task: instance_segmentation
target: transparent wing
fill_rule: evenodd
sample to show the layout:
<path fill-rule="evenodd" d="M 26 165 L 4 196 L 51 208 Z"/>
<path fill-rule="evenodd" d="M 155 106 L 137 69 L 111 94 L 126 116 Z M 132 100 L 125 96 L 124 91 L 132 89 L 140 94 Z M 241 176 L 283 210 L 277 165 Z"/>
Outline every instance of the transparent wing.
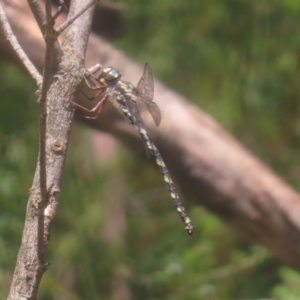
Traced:
<path fill-rule="evenodd" d="M 139 94 L 144 96 L 143 98 L 143 102 L 144 101 L 147 103 L 152 101 L 154 96 L 154 90 L 153 75 L 151 70 L 148 64 L 146 64 L 144 68 L 143 74 L 140 80 L 137 85 L 137 89 Z"/>
<path fill-rule="evenodd" d="M 144 68 L 144 71 L 142 76 L 137 85 L 138 99 L 140 101 L 144 104 L 145 104 L 153 119 L 157 127 L 158 126 L 159 126 L 161 119 L 161 114 L 159 108 L 155 102 L 153 102 L 154 92 L 154 88 L 153 75 L 151 70 L 148 64 L 146 64 Z"/>
<path fill-rule="evenodd" d="M 151 102 L 147 107 L 157 127 L 159 126 L 161 119 L 161 115 L 160 110 L 158 106 L 155 102 Z"/>

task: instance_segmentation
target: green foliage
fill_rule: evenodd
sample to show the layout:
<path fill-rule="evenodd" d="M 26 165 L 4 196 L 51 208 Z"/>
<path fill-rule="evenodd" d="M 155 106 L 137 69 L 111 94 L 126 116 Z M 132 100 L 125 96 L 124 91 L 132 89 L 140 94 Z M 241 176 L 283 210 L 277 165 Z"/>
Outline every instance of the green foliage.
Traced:
<path fill-rule="evenodd" d="M 16 255 L 19 247 L 22 233 L 27 200 L 30 186 L 32 181 L 38 148 L 38 137 L 34 122 L 38 120 L 37 115 L 37 110 L 31 109 L 35 107 L 34 98 L 34 85 L 28 80 L 24 80 L 24 77 L 13 67 L 1 61 L 0 63 L 1 73 L 6 75 L 1 78 L 0 94 L 2 95 L 0 115 L 0 203 L 1 210 L 0 221 L 0 297 L 5 300 L 10 282 L 10 278 L 15 264 Z"/>
<path fill-rule="evenodd" d="M 276 286 L 273 291 L 273 295 L 277 298 L 275 299 L 284 300 L 296 300 L 299 298 L 300 290 L 300 277 L 299 273 L 289 268 L 285 267 L 284 267 L 280 269 L 279 275 L 282 280 L 282 283 Z"/>
<path fill-rule="evenodd" d="M 216 218 L 199 208 L 188 207 L 196 226 L 196 238 L 189 238 L 184 231 L 160 175 L 144 161 L 121 148 L 98 168 L 87 143 L 85 129 L 75 125 L 72 132 L 70 149 L 61 189 L 62 193 L 57 217 L 53 226 L 48 257 L 51 264 L 42 281 L 40 299 L 71 299 L 112 299 L 112 293 L 123 292 L 121 299 L 130 292 L 133 299 L 164 299 L 168 300 L 191 299 L 258 299 L 273 296 L 277 299 L 298 299 L 299 274 L 290 269 L 282 268 L 262 248 L 249 245 L 237 237 Z M 141 63 L 148 62 L 158 77 L 215 117 L 247 146 L 292 184 L 298 187 L 299 169 L 297 165 L 300 140 L 299 101 L 300 6 L 297 0 L 258 1 L 192 0 L 143 1 L 131 0 L 127 2 L 128 35 L 115 43 Z M 2 97 L 0 115 L 0 208 L 0 298 L 6 298 L 21 237 L 28 193 L 34 173 L 38 148 L 38 110 L 34 85 L 8 63 L 0 62 L 2 78 L 0 89 Z"/>

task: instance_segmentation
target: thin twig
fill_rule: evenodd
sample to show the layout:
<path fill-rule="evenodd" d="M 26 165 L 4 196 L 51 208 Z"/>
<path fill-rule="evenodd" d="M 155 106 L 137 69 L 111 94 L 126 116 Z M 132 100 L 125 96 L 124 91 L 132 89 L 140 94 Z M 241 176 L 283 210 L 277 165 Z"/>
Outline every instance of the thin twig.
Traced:
<path fill-rule="evenodd" d="M 97 0 L 93 0 L 84 7 L 77 13 L 70 18 L 64 23 L 59 27 L 56 30 L 57 35 L 59 35 L 69 26 L 80 16 L 94 4 L 96 3 L 94 2 L 98 2 Z"/>
<path fill-rule="evenodd" d="M 40 87 L 42 83 L 42 78 L 38 71 L 29 59 L 28 57 L 21 47 L 12 31 L 12 30 L 9 24 L 4 11 L 0 2 L 0 20 L 4 30 L 4 32 L 8 40 L 19 57 L 27 69 L 28 71 L 35 80 L 36 81 L 38 86 Z"/>
<path fill-rule="evenodd" d="M 63 11 L 67 10 L 67 8 L 65 4 L 64 0 L 59 0 L 59 5 L 56 12 L 53 16 L 52 18 L 54 19 L 52 20 L 56 20 L 58 17 Z"/>
<path fill-rule="evenodd" d="M 30 8 L 34 16 L 42 34 L 44 37 L 46 21 L 46 17 L 44 12 L 38 0 L 27 0 Z"/>

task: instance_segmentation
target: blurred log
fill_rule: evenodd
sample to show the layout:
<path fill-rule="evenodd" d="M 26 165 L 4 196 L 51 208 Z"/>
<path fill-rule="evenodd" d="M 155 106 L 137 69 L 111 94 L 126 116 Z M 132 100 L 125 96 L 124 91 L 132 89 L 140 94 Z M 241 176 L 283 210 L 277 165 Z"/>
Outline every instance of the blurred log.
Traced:
<path fill-rule="evenodd" d="M 280 260 L 300 271 L 300 198 L 299 194 L 273 173 L 270 169 L 257 159 L 208 115 L 179 95 L 167 88 L 159 82 L 155 80 L 155 100 L 161 108 L 163 120 L 158 130 L 154 125 L 149 115 L 143 114 L 144 119 L 154 141 L 161 152 L 174 178 L 188 199 L 192 200 L 195 204 L 202 205 L 222 219 L 236 231 L 245 237 L 250 241 L 264 246 Z M 14 31 L 24 49 L 38 68 L 42 69 L 44 50 L 44 46 L 39 32 L 25 0 L 17 0 L 6 3 L 5 8 Z M 123 78 L 136 84 L 142 73 L 142 68 L 128 58 L 120 51 L 101 38 L 91 35 L 86 61 L 87 67 L 99 62 L 104 65 L 112 65 L 123 73 Z M 96 120 L 89 122 L 89 125 L 112 134 L 136 151 L 144 152 L 140 138 L 132 126 L 126 124 L 110 105 L 107 105 L 101 117 Z M 10 59 L 16 64 L 20 64 L 1 32 L 0 49 L 2 56 Z M 86 100 L 80 97 L 79 102 L 87 106 Z M 200 237 L 196 230 L 195 236 Z"/>

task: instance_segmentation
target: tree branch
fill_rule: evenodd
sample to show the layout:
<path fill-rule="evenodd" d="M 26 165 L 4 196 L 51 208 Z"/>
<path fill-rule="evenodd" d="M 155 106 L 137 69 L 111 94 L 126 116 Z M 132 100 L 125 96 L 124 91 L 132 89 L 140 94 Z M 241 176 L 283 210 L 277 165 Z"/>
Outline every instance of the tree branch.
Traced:
<path fill-rule="evenodd" d="M 43 26 L 46 45 L 45 62 L 44 66 L 43 79 L 41 94 L 39 101 L 40 107 L 40 130 L 39 153 L 39 167 L 40 189 L 40 201 L 38 201 L 38 226 L 37 243 L 39 268 L 44 271 L 46 246 L 48 242 L 46 236 L 50 235 L 47 232 L 45 237 L 44 224 L 44 212 L 48 201 L 47 180 L 47 162 L 46 158 L 47 128 L 47 100 L 50 83 L 58 69 L 62 56 L 62 50 L 57 40 L 57 36 L 55 35 L 54 24 L 51 13 L 51 1 L 46 0 L 45 4 L 46 10 L 46 22 Z"/>
<path fill-rule="evenodd" d="M 59 5 L 56 12 L 52 17 L 55 21 L 62 12 L 67 10 L 67 8 L 64 2 L 64 0 L 59 0 Z"/>
<path fill-rule="evenodd" d="M 58 28 L 56 30 L 57 35 L 59 35 L 69 26 L 81 15 L 85 13 L 91 6 L 96 2 L 98 1 L 92 0 L 89 4 L 88 2 L 85 6 L 84 5 L 80 11 L 79 11 L 74 15 L 70 18 L 66 19 L 68 20 Z"/>
<path fill-rule="evenodd" d="M 62 46 L 58 45 L 51 18 L 48 7 L 47 20 L 51 20 L 45 26 L 46 53 L 45 57 L 44 78 L 42 87 L 40 103 L 41 109 L 40 129 L 41 129 L 39 158 L 29 198 L 21 246 L 19 252 L 8 299 L 36 299 L 38 289 L 42 276 L 48 265 L 44 258 L 50 235 L 50 227 L 55 215 L 58 203 L 60 191 L 59 187 L 66 154 L 73 113 L 71 102 L 79 90 L 84 71 L 83 66 L 86 45 L 89 33 L 93 10 L 92 9 L 69 27 L 64 36 Z M 74 0 L 70 12 L 71 16 L 81 9 L 82 5 L 80 0 Z M 84 37 L 80 37 L 80 33 L 84 33 Z M 76 30 L 80 26 L 81 30 Z"/>
<path fill-rule="evenodd" d="M 45 31 L 46 20 L 46 16 L 38 0 L 27 0 L 31 10 L 39 27 L 42 34 L 44 35 Z"/>
<path fill-rule="evenodd" d="M 12 31 L 10 26 L 7 20 L 5 13 L 1 4 L 0 2 L 0 20 L 5 34 L 7 39 L 10 43 L 13 48 L 18 55 L 24 65 L 30 74 L 35 80 L 36 81 L 38 86 L 40 86 L 42 82 L 42 78 L 40 74 L 39 73 L 26 54 L 20 46 L 15 36 Z"/>

